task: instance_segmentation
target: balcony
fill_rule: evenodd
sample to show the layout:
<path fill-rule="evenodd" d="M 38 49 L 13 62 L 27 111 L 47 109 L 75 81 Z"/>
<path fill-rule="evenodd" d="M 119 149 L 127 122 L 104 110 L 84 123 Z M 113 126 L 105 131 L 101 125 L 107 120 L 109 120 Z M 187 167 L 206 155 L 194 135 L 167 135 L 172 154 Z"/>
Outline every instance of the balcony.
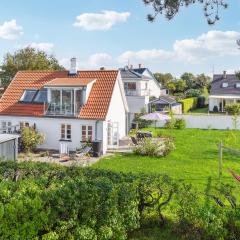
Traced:
<path fill-rule="evenodd" d="M 75 103 L 75 107 L 74 104 L 64 104 L 50 103 L 46 103 L 44 107 L 45 110 L 44 113 L 45 116 L 56 116 L 69 117 L 73 117 L 78 116 L 79 112 L 80 112 L 81 106 L 76 104 Z"/>
<path fill-rule="evenodd" d="M 129 89 L 125 89 L 125 92 L 126 96 L 148 96 L 150 95 L 150 91 L 149 90 L 141 89 L 133 90 Z"/>

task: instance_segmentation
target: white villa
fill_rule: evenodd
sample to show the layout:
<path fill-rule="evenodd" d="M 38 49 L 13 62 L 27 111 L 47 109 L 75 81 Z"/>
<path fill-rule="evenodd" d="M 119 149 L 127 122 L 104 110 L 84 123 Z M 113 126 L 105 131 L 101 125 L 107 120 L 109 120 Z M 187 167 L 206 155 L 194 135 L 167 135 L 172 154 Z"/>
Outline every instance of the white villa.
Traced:
<path fill-rule="evenodd" d="M 129 109 L 128 124 L 128 129 L 130 129 L 133 120 L 136 113 L 139 113 L 143 106 L 148 112 L 148 105 L 150 101 L 150 97 L 158 98 L 162 95 L 167 94 L 165 88 L 161 93 L 161 86 L 155 78 L 154 76 L 148 68 L 143 68 L 140 64 L 138 68 L 128 67 L 128 66 L 124 68 L 120 69 L 120 73 L 123 83 L 126 97 Z"/>
<path fill-rule="evenodd" d="M 9 133 L 11 130 L 11 126 L 34 126 L 37 130 L 45 135 L 45 140 L 44 144 L 38 147 L 45 149 L 59 149 L 60 142 L 64 141 L 68 144 L 69 150 L 75 150 L 83 142 L 87 140 L 93 141 L 98 140 L 102 141 L 102 153 L 105 153 L 108 147 L 117 146 L 118 140 L 127 134 L 127 116 L 129 111 L 119 71 L 77 71 L 76 60 L 74 57 L 71 61 L 71 67 L 70 71 L 22 71 L 18 72 L 5 92 L 0 100 L 0 115 L 1 129 L 5 129 L 3 133 Z"/>
<path fill-rule="evenodd" d="M 213 76 L 213 80 L 211 84 L 211 88 L 209 98 L 209 110 L 210 112 L 214 111 L 214 109 L 220 112 L 224 112 L 225 110 L 224 108 L 226 104 L 240 103 L 240 81 L 235 74 L 227 74 L 225 70 L 222 74 L 216 74 Z"/>

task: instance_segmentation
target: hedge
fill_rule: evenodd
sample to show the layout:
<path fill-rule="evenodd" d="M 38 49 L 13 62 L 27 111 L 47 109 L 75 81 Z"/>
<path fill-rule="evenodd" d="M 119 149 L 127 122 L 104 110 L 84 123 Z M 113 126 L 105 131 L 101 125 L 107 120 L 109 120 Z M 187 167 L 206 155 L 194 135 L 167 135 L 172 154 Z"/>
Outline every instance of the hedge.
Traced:
<path fill-rule="evenodd" d="M 187 98 L 179 101 L 179 103 L 183 104 L 182 105 L 182 109 L 183 113 L 185 113 L 189 112 L 189 111 L 197 108 L 198 99 L 197 97 L 193 97 L 191 98 Z"/>
<path fill-rule="evenodd" d="M 207 239 L 218 240 L 223 239 L 227 240 L 240 239 L 239 221 L 240 211 L 236 196 L 228 185 L 213 186 L 206 194 L 198 192 L 189 185 L 183 182 L 176 182 L 165 175 L 116 173 L 109 171 L 97 169 L 84 169 L 77 167 L 62 167 L 55 165 L 40 163 L 32 163 L 0 162 L 0 239 L 21 239 L 56 240 L 74 239 L 85 240 L 126 240 L 132 231 L 140 229 L 146 221 L 150 221 L 150 226 L 161 227 L 167 221 L 172 230 L 181 239 Z M 175 223 L 168 218 L 170 211 Z M 202 197 L 206 201 L 198 201 Z"/>

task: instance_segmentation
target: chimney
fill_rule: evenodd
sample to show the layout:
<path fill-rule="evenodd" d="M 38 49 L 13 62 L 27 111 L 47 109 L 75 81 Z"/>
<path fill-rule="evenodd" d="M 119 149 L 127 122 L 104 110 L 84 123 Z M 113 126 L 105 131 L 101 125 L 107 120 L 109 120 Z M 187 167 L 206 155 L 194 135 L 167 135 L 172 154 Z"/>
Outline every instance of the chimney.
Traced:
<path fill-rule="evenodd" d="M 224 70 L 223 73 L 223 78 L 226 79 L 227 77 L 227 71 Z"/>
<path fill-rule="evenodd" d="M 139 64 L 139 69 L 143 68 L 142 67 L 142 64 Z"/>
<path fill-rule="evenodd" d="M 71 64 L 69 72 L 70 75 L 76 75 L 77 73 L 77 60 L 74 56 L 73 58 L 71 58 L 70 62 Z"/>

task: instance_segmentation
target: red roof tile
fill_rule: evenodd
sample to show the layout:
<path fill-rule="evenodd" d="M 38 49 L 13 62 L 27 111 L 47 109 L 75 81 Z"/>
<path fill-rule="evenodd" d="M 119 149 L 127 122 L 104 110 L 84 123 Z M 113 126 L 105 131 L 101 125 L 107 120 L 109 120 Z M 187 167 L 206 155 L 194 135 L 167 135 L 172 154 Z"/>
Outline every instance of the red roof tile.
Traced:
<path fill-rule="evenodd" d="M 91 78 L 56 78 L 52 80 L 44 85 L 45 86 L 51 86 L 49 87 L 54 86 L 85 86 L 91 82 L 95 80 Z"/>
<path fill-rule="evenodd" d="M 68 79 L 72 82 L 72 78 L 81 79 L 87 79 L 96 80 L 92 88 L 86 104 L 82 108 L 79 115 L 79 118 L 86 119 L 95 119 L 104 120 L 106 117 L 108 109 L 112 95 L 113 90 L 117 77 L 119 71 L 79 71 L 77 75 L 73 76 L 69 76 L 67 71 L 22 71 L 18 72 L 5 92 L 0 100 L 0 115 L 25 116 L 43 116 L 44 110 L 44 104 L 36 104 L 20 103 L 19 101 L 25 89 L 40 89 L 47 83 L 57 78 L 63 78 Z"/>

